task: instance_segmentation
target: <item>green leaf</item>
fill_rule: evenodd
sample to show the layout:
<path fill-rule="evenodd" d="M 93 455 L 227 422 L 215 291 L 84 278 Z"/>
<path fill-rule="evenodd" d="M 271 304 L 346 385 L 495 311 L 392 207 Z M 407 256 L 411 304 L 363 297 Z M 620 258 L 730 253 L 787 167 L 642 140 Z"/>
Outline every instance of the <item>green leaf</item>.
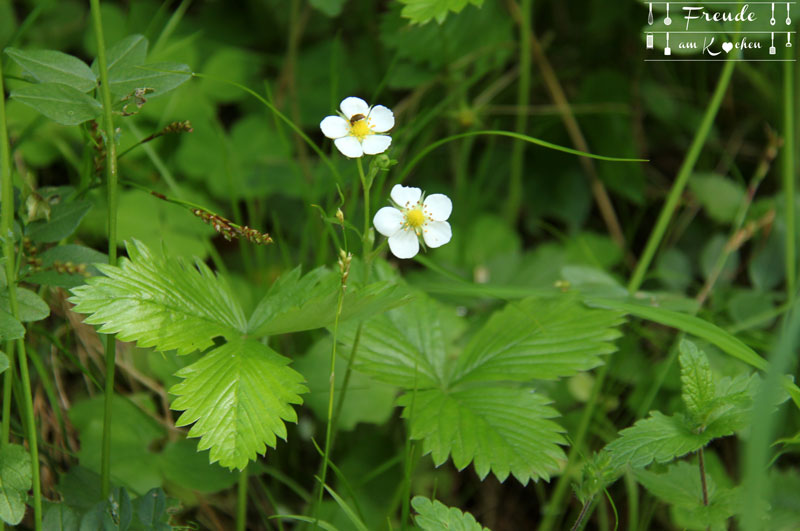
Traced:
<path fill-rule="evenodd" d="M 566 444 L 562 434 L 563 428 L 549 419 L 558 416 L 557 411 L 547 405 L 550 400 L 526 388 L 485 386 L 455 391 L 447 391 L 440 388 L 406 393 L 398 399 L 398 404 L 404 407 L 403 416 L 409 419 L 411 439 L 422 439 L 424 454 L 431 453 L 435 465 L 440 466 L 451 455 L 454 465 L 461 470 L 474 461 L 475 470 L 482 480 L 491 471 L 502 482 L 511 474 L 523 484 L 538 478 L 549 479 L 550 475 L 559 471 L 566 458 L 560 446 Z"/>
<path fill-rule="evenodd" d="M 184 411 L 175 425 L 184 426 L 195 423 L 189 432 L 189 437 L 201 437 L 198 450 L 210 449 L 210 462 L 218 462 L 225 467 L 243 469 L 251 459 L 266 452 L 266 445 L 275 447 L 277 436 L 286 439 L 284 420 L 296 422 L 297 416 L 291 405 L 303 403 L 299 394 L 306 392 L 302 375 L 288 367 L 289 359 L 278 354 L 265 345 L 254 340 L 238 338 L 231 341 L 207 353 L 197 362 L 180 370 L 177 375 L 186 379 L 169 390 L 177 396 L 171 408 Z"/>
<path fill-rule="evenodd" d="M 68 86 L 82 93 L 86 93 L 96 87 L 97 78 L 94 72 L 81 60 L 73 56 L 58 51 L 48 50 L 35 50 L 25 51 L 13 48 L 8 48 L 4 51 L 39 83 L 55 83 Z"/>
<path fill-rule="evenodd" d="M 96 100 L 70 86 L 52 83 L 44 83 L 20 88 L 11 92 L 11 98 L 33 108 L 45 116 L 58 123 L 65 125 L 77 125 L 100 116 L 102 112 L 102 105 Z"/>
<path fill-rule="evenodd" d="M 132 506 L 130 498 L 126 489 L 121 487 L 118 487 L 113 489 L 107 500 L 101 501 L 91 510 L 84 516 L 81 522 L 80 531 L 94 531 L 98 530 L 107 531 L 124 531 L 129 528 L 133 517 Z"/>
<path fill-rule="evenodd" d="M 657 411 L 652 411 L 650 417 L 638 421 L 632 426 L 621 431 L 618 438 L 607 445 L 602 451 L 610 456 L 610 467 L 615 470 L 621 470 L 628 465 L 634 468 L 644 467 L 655 461 L 661 463 L 667 462 L 705 446 L 714 436 L 707 432 L 701 433 L 692 433 L 689 424 L 683 415 L 666 416 Z"/>
<path fill-rule="evenodd" d="M 214 337 L 237 337 L 246 331 L 243 312 L 227 284 L 199 260 L 192 266 L 182 259 L 158 256 L 141 243 L 135 241 L 127 246 L 130 259 L 122 259 L 119 266 L 97 265 L 106 276 L 89 279 L 86 285 L 74 288 L 70 300 L 74 303 L 76 312 L 88 314 L 86 322 L 90 324 L 101 324 L 100 333 L 116 333 L 122 341 L 137 341 L 140 347 L 154 347 L 161 351 L 175 349 L 184 354 L 212 346 Z"/>
<path fill-rule="evenodd" d="M 57 204 L 52 206 L 49 220 L 39 220 L 29 224 L 26 228 L 26 234 L 32 241 L 43 243 L 57 242 L 73 234 L 84 217 L 92 207 L 92 203 L 88 201 L 72 201 Z"/>
<path fill-rule="evenodd" d="M 336 17 L 340 15 L 346 0 L 310 0 L 310 5 L 317 9 L 329 17 Z"/>
<path fill-rule="evenodd" d="M 711 174 L 707 175 L 694 175 L 689 181 L 689 187 L 700 202 L 710 218 L 721 223 L 729 223 L 733 221 L 745 196 L 744 187 L 720 175 Z"/>
<path fill-rule="evenodd" d="M 49 307 L 45 301 L 35 293 L 24 288 L 16 288 L 19 321 L 24 322 L 30 322 L 42 320 L 49 316 L 50 312 Z M 8 289 L 6 288 L 0 291 L 0 312 L 4 312 L 11 315 Z M 16 329 L 17 333 L 20 330 Z"/>
<path fill-rule="evenodd" d="M 108 259 L 105 254 L 90 248 L 74 244 L 67 244 L 53 247 L 47 250 L 38 257 L 42 260 L 41 271 L 26 274 L 23 280 L 26 282 L 66 288 L 73 288 L 86 283 L 87 275 L 95 276 L 100 273 L 93 264 L 107 263 Z M 60 272 L 56 269 L 70 264 L 76 267 L 83 268 L 82 274 L 76 273 Z"/>
<path fill-rule="evenodd" d="M 32 482 L 31 467 L 31 459 L 29 454 L 22 446 L 15 444 L 7 444 L 0 448 L 0 520 L 11 525 L 18 525 L 24 516 L 26 506 L 27 492 L 31 487 Z"/>
<path fill-rule="evenodd" d="M 682 398 L 691 416 L 696 419 L 702 417 L 714 399 L 714 383 L 709 362 L 705 354 L 697 348 L 693 342 L 684 339 L 680 344 L 680 350 L 679 361 L 681 368 Z"/>
<path fill-rule="evenodd" d="M 622 335 L 615 327 L 623 322 L 620 312 L 591 309 L 583 305 L 573 294 L 554 298 L 530 298 L 508 304 L 502 311 L 495 313 L 481 330 L 476 333 L 459 358 L 453 382 L 466 382 L 500 380 L 527 381 L 533 379 L 554 379 L 596 367 L 602 363 L 601 356 L 617 350 L 611 341 Z"/>
<path fill-rule="evenodd" d="M 634 470 L 634 477 L 654 496 L 680 510 L 686 515 L 682 518 L 690 521 L 683 523 L 687 528 L 701 530 L 711 527 L 726 529 L 725 523 L 736 511 L 739 494 L 738 489 L 718 488 L 710 474 L 706 474 L 707 487 L 709 506 L 703 505 L 702 487 L 697 465 L 683 461 L 669 466 L 665 473 L 656 473 L 642 469 Z"/>
<path fill-rule="evenodd" d="M 6 341 L 23 338 L 25 334 L 25 329 L 21 322 L 15 318 L 8 311 L 0 310 L 0 341 Z M 8 367 L 7 362 L 7 357 L 6 360 L 6 367 Z"/>
<path fill-rule="evenodd" d="M 43 529 L 58 531 L 76 531 L 79 527 L 79 516 L 77 512 L 62 502 L 63 503 L 53 504 L 45 511 L 42 523 Z"/>
<path fill-rule="evenodd" d="M 167 499 L 164 491 L 160 488 L 154 488 L 135 500 L 134 499 L 135 515 L 143 529 L 150 531 L 165 531 L 173 528 L 168 524 L 170 516 L 167 510 Z"/>
<path fill-rule="evenodd" d="M 447 382 L 449 370 L 446 364 L 451 341 L 463 331 L 464 325 L 453 309 L 448 308 L 418 293 L 413 302 L 375 317 L 364 323 L 359 337 L 358 350 L 355 367 L 379 380 L 408 389 L 433 387 Z M 339 327 L 339 340 L 344 346 L 343 352 L 349 352 L 356 340 L 358 327 L 355 321 Z"/>
<path fill-rule="evenodd" d="M 456 508 L 447 507 L 437 500 L 431 500 L 422 496 L 415 496 L 411 501 L 411 505 L 418 514 L 414 518 L 415 523 L 424 531 L 458 530 L 461 531 L 489 531 L 489 529 L 480 525 L 470 513 L 465 513 Z"/>
<path fill-rule="evenodd" d="M 135 34 L 124 38 L 106 50 L 107 64 L 108 72 L 112 73 L 121 68 L 140 65 L 145 62 L 148 48 L 148 41 L 143 35 Z M 92 63 L 91 68 L 95 75 L 99 77 L 99 67 L 96 60 Z"/>
<path fill-rule="evenodd" d="M 9 367 L 9 358 L 4 352 L 0 351 L 0 374 L 1 374 L 6 371 Z"/>
<path fill-rule="evenodd" d="M 255 336 L 273 335 L 325 327 L 333 324 L 337 309 L 339 289 L 341 289 L 339 273 L 329 271 L 324 268 L 318 268 L 300 277 L 300 269 L 296 268 L 278 279 L 258 305 L 251 316 L 247 328 L 248 334 Z M 351 282 L 345 294 L 340 322 L 350 319 L 365 318 L 382 312 L 389 308 L 405 303 L 408 299 L 405 289 L 394 282 L 384 281 L 362 286 Z"/>
<path fill-rule="evenodd" d="M 450 12 L 459 13 L 469 4 L 481 7 L 483 0 L 399 0 L 404 6 L 402 12 L 402 16 L 410 19 L 412 23 L 424 24 L 435 18 L 438 23 L 442 23 Z"/>
<path fill-rule="evenodd" d="M 221 491 L 231 487 L 237 482 L 238 474 L 223 468 L 216 464 L 211 464 L 205 452 L 198 452 L 196 440 L 186 439 L 168 443 L 159 457 L 159 466 L 166 480 L 182 488 L 204 494 L 209 494 Z"/>
<path fill-rule="evenodd" d="M 137 89 L 149 88 L 154 90 L 150 97 L 157 97 L 179 86 L 191 78 L 191 69 L 186 64 L 172 63 L 154 63 L 143 65 L 121 65 L 109 74 L 109 83 L 112 93 L 117 96 L 124 96 L 133 92 Z"/>

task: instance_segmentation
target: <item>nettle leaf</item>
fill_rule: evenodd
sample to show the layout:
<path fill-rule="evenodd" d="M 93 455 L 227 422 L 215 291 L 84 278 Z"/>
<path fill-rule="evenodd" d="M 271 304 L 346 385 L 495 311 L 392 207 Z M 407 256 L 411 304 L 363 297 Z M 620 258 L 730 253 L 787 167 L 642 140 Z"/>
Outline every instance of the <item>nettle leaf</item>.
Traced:
<path fill-rule="evenodd" d="M 412 23 L 424 24 L 435 18 L 438 23 L 442 23 L 450 12 L 459 13 L 469 4 L 471 4 L 479 7 L 483 4 L 483 0 L 399 0 L 404 6 L 401 13 L 403 17 L 410 19 Z"/>
<path fill-rule="evenodd" d="M 192 73 L 190 67 L 184 64 L 164 62 L 141 65 L 122 64 L 109 73 L 109 85 L 113 94 L 117 96 L 124 96 L 130 94 L 136 90 L 146 88 L 153 89 L 152 97 L 160 96 L 176 88 L 191 78 Z"/>
<path fill-rule="evenodd" d="M 109 48 L 106 52 L 108 73 L 113 73 L 117 69 L 140 65 L 144 63 L 146 58 L 148 47 L 148 41 L 143 35 L 137 34 L 126 37 Z M 99 77 L 99 66 L 97 60 L 92 61 L 91 70 Z"/>
<path fill-rule="evenodd" d="M 97 76 L 84 62 L 73 56 L 58 51 L 48 50 L 34 50 L 26 51 L 8 47 L 5 52 L 39 83 L 55 83 L 68 86 L 82 93 L 86 93 L 97 86 Z"/>
<path fill-rule="evenodd" d="M 609 467 L 615 470 L 620 470 L 628 465 L 634 468 L 644 467 L 653 462 L 663 463 L 697 450 L 714 438 L 709 432 L 699 433 L 693 432 L 687 419 L 682 415 L 667 416 L 657 411 L 653 411 L 648 418 L 637 421 L 633 426 L 620 431 L 620 437 L 607 445 L 602 451 L 610 456 Z"/>
<path fill-rule="evenodd" d="M 704 353 L 699 350 L 693 342 L 684 339 L 680 345 L 679 361 L 681 368 L 682 398 L 690 415 L 696 418 L 702 417 L 715 397 L 714 383 L 709 362 Z"/>
<path fill-rule="evenodd" d="M 31 458 L 27 451 L 22 446 L 14 444 L 7 444 L 0 448 L 0 520 L 11 525 L 18 525 L 24 516 L 26 506 L 27 492 L 31 487 L 32 482 L 31 467 Z"/>
<path fill-rule="evenodd" d="M 431 500 L 422 496 L 415 496 L 410 502 L 417 514 L 414 518 L 415 523 L 424 531 L 439 531 L 443 529 L 449 529 L 461 531 L 489 531 L 489 529 L 480 525 L 470 513 L 465 513 L 457 508 L 448 507 L 437 500 Z"/>
<path fill-rule="evenodd" d="M 318 268 L 301 277 L 300 269 L 296 268 L 278 279 L 258 305 L 251 316 L 246 329 L 251 336 L 262 336 L 280 334 L 326 327 L 334 323 L 337 308 L 341 274 L 322 268 Z M 343 322 L 349 319 L 365 318 L 382 312 L 389 308 L 403 304 L 409 300 L 406 290 L 395 282 L 384 281 L 362 286 L 353 283 L 349 285 L 344 297 L 342 314 L 339 320 Z"/>
<path fill-rule="evenodd" d="M 88 279 L 87 284 L 73 289 L 70 301 L 74 303 L 76 312 L 89 314 L 84 321 L 90 324 L 100 324 L 99 333 L 117 334 L 122 341 L 136 341 L 140 347 L 153 347 L 162 351 L 176 349 L 181 355 L 212 346 L 214 337 L 236 338 L 246 331 L 246 322 L 241 308 L 227 284 L 198 259 L 193 266 L 183 259 L 155 255 L 143 244 L 134 240 L 127 248 L 130 259 L 122 259 L 119 266 L 97 265 L 98 269 L 107 276 Z"/>
<path fill-rule="evenodd" d="M 615 327 L 623 322 L 622 312 L 591 309 L 583 305 L 575 294 L 554 298 L 529 298 L 510 303 L 501 311 L 494 314 L 485 325 L 472 339 L 459 359 L 453 382 L 467 382 L 501 380 L 527 381 L 533 379 L 554 379 L 594 368 L 602 363 L 602 355 L 614 352 L 616 348 L 611 341 L 622 335 Z"/>
<path fill-rule="evenodd" d="M 422 389 L 443 384 L 448 381 L 448 354 L 451 342 L 462 333 L 465 325 L 455 311 L 419 293 L 413 302 L 375 317 L 363 324 L 358 342 L 358 353 L 355 364 L 357 369 L 387 383 L 409 389 Z M 345 325 L 340 325 L 338 339 L 345 347 L 347 353 L 356 340 L 358 326 L 354 321 Z"/>
<path fill-rule="evenodd" d="M 177 375 L 185 379 L 169 391 L 177 396 L 171 408 L 184 411 L 175 425 L 184 426 L 194 423 L 189 432 L 189 437 L 201 437 L 197 450 L 210 449 L 210 462 L 218 462 L 225 467 L 242 469 L 258 454 L 265 454 L 266 446 L 275 447 L 277 436 L 286 439 L 286 428 L 283 421 L 296 422 L 297 416 L 291 405 L 303 403 L 300 394 L 307 392 L 302 376 L 288 366 L 289 360 L 256 340 L 236 338 L 204 355 L 200 360 L 178 371 Z"/>
<path fill-rule="evenodd" d="M 11 98 L 33 108 L 45 116 L 58 123 L 65 125 L 77 125 L 100 116 L 102 112 L 102 106 L 98 101 L 70 86 L 56 83 L 43 83 L 19 88 L 10 93 Z"/>
<path fill-rule="evenodd" d="M 550 475 L 558 471 L 567 458 L 560 446 L 566 444 L 561 426 L 549 419 L 558 416 L 557 411 L 547 405 L 551 401 L 530 389 L 493 386 L 484 386 L 461 390 L 444 390 L 439 388 L 406 393 L 398 399 L 398 404 L 404 407 L 403 416 L 409 419 L 410 435 L 411 439 L 423 439 L 423 451 L 430 454 L 438 467 L 451 456 L 455 466 L 461 470 L 473 462 L 478 475 L 483 479 L 491 470 L 499 480 L 504 481 L 510 473 L 524 485 L 531 479 L 542 478 L 549 479 Z"/>

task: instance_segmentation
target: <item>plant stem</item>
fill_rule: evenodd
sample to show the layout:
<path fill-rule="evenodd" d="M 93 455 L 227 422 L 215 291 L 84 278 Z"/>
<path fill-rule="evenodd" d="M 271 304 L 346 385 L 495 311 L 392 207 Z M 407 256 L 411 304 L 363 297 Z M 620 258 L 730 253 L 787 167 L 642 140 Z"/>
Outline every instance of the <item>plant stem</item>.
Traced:
<path fill-rule="evenodd" d="M 19 320 L 19 309 L 16 290 L 16 267 L 13 222 L 14 213 L 13 186 L 10 159 L 10 145 L 7 128 L 3 80 L 2 61 L 0 61 L 0 194 L 2 198 L 0 209 L 0 235 L 3 245 L 3 253 L 5 260 L 5 272 L 8 290 L 9 307 L 14 318 Z M 24 339 L 17 339 L 18 361 L 23 392 L 24 415 L 27 431 L 26 435 L 31 453 L 31 469 L 33 493 L 34 525 L 37 531 L 42 528 L 42 505 L 38 445 L 29 371 Z M 2 446 L 9 441 L 11 389 L 13 378 L 14 348 L 9 350 L 9 368 L 4 380 L 3 433 Z"/>
<path fill-rule="evenodd" d="M 100 91 L 104 114 L 104 141 L 106 145 L 107 159 L 106 167 L 107 181 L 108 231 L 108 257 L 110 265 L 117 265 L 117 180 L 118 176 L 115 131 L 113 122 L 111 94 L 108 79 L 108 71 L 99 0 L 90 0 L 91 12 L 97 46 L 100 81 Z M 103 497 L 107 497 L 110 491 L 110 452 L 112 407 L 114 392 L 116 342 L 114 335 L 107 335 L 105 344 L 106 376 L 105 381 L 103 435 L 101 454 L 101 486 Z"/>
<path fill-rule="evenodd" d="M 685 187 L 698 159 L 712 126 L 731 79 L 736 63 L 735 61 L 727 61 L 724 66 L 713 95 L 680 169 L 658 218 L 655 227 L 651 233 L 643 253 L 628 284 L 628 290 L 632 293 L 638 291 L 642 284 L 646 273 L 660 244 Z"/>
<path fill-rule="evenodd" d="M 593 497 L 591 497 L 585 501 L 582 508 L 574 524 L 571 528 L 571 531 L 575 531 L 579 530 L 584 519 L 593 501 Z"/>
<path fill-rule="evenodd" d="M 703 503 L 704 507 L 709 505 L 708 490 L 705 471 L 704 455 L 704 451 L 702 447 L 698 451 L 698 460 L 701 483 L 702 491 Z"/>
<path fill-rule="evenodd" d="M 519 19 L 519 78 L 517 90 L 517 104 L 520 110 L 516 116 L 515 128 L 517 133 L 525 134 L 527 123 L 527 114 L 522 109 L 527 108 L 529 102 L 530 86 L 531 54 L 531 32 L 532 0 L 521 0 L 521 15 Z M 522 201 L 523 188 L 522 183 L 522 178 L 524 167 L 524 145 L 520 143 L 515 143 L 512 148 L 510 181 L 506 203 L 506 221 L 513 226 L 517 222 Z"/>
<path fill-rule="evenodd" d="M 248 470 L 246 465 L 239 473 L 237 495 L 236 531 L 245 531 L 247 522 L 247 501 L 248 479 Z"/>
<path fill-rule="evenodd" d="M 795 191 L 795 133 L 794 129 L 795 117 L 794 98 L 796 97 L 794 85 L 794 62 L 786 61 L 784 65 L 784 92 L 783 96 L 784 122 L 783 175 L 783 191 L 785 199 L 786 249 L 785 261 L 786 269 L 786 286 L 788 303 L 793 303 L 795 296 L 797 267 L 796 258 Z M 791 49 L 787 49 L 787 60 L 792 58 Z"/>
<path fill-rule="evenodd" d="M 357 158 L 357 164 L 359 175 L 362 185 L 364 204 L 364 228 L 362 234 L 363 249 L 362 252 L 366 264 L 367 257 L 371 249 L 371 241 L 368 236 L 370 227 L 370 195 L 371 183 L 367 182 L 363 167 L 362 158 Z"/>

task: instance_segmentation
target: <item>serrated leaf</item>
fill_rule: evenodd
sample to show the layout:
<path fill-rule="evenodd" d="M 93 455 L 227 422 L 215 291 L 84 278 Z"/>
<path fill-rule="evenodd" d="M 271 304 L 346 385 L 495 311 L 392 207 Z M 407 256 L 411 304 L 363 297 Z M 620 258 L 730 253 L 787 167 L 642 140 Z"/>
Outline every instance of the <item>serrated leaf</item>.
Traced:
<path fill-rule="evenodd" d="M 97 78 L 94 72 L 81 60 L 73 56 L 55 50 L 34 50 L 26 51 L 13 48 L 8 48 L 4 51 L 39 83 L 56 83 L 68 86 L 82 93 L 92 90 L 97 85 Z"/>
<path fill-rule="evenodd" d="M 130 259 L 122 259 L 119 266 L 99 265 L 98 268 L 107 276 L 90 278 L 85 285 L 73 289 L 70 301 L 76 304 L 74 311 L 87 314 L 85 321 L 90 324 L 101 324 L 100 333 L 116 333 L 122 341 L 136 341 L 142 347 L 154 347 L 159 350 L 175 350 L 184 354 L 212 346 L 215 336 L 236 337 L 245 332 L 246 328 L 243 312 L 227 284 L 199 260 L 192 266 L 183 259 L 155 255 L 142 243 L 135 241 L 127 246 Z"/>
<path fill-rule="evenodd" d="M 92 203 L 88 201 L 70 201 L 52 206 L 49 220 L 39 220 L 29 224 L 26 228 L 26 234 L 32 241 L 44 243 L 57 242 L 73 234 L 82 220 L 92 207 Z"/>
<path fill-rule="evenodd" d="M 25 334 L 25 329 L 21 322 L 15 318 L 7 311 L 0 309 L 0 341 L 6 341 L 23 338 Z M 2 367 L 2 363 L 0 361 L 0 373 L 4 370 Z M 6 368 L 8 367 L 6 357 Z"/>
<path fill-rule="evenodd" d="M 483 3 L 483 0 L 399 0 L 404 6 L 401 13 L 403 17 L 410 19 L 412 23 L 424 24 L 434 19 L 441 24 L 450 12 L 458 13 L 470 4 L 480 7 Z"/>
<path fill-rule="evenodd" d="M 637 468 L 645 467 L 653 462 L 663 463 L 697 450 L 714 438 L 709 432 L 699 433 L 692 432 L 688 422 L 683 415 L 667 416 L 654 410 L 648 418 L 637 421 L 633 426 L 620 431 L 618 438 L 607 445 L 602 451 L 610 456 L 609 467 L 615 470 L 620 470 L 626 466 Z"/>
<path fill-rule="evenodd" d="M 693 342 L 684 339 L 680 344 L 680 350 L 679 361 L 681 369 L 682 397 L 691 416 L 696 419 L 702 418 L 714 399 L 714 383 L 709 362 L 705 354 L 697 348 Z"/>
<path fill-rule="evenodd" d="M 11 98 L 33 108 L 45 116 L 58 123 L 69 126 L 76 125 L 99 117 L 102 112 L 102 105 L 96 100 L 70 86 L 52 83 L 43 83 L 20 88 L 11 92 Z"/>
<path fill-rule="evenodd" d="M 160 96 L 176 88 L 191 78 L 191 69 L 186 64 L 166 63 L 154 63 L 143 65 L 121 65 L 109 74 L 109 85 L 113 94 L 120 96 L 128 95 L 138 89 L 151 88 L 153 92 L 150 97 Z"/>
<path fill-rule="evenodd" d="M 178 371 L 177 376 L 185 379 L 169 391 L 177 396 L 171 408 L 184 411 L 175 425 L 184 426 L 194 423 L 189 432 L 189 437 L 199 437 L 198 450 L 210 449 L 210 462 L 218 462 L 225 467 L 242 469 L 258 454 L 265 454 L 266 446 L 275 447 L 277 436 L 286 439 L 285 421 L 296 422 L 297 416 L 291 405 L 303 403 L 300 394 L 306 392 L 302 376 L 288 366 L 289 360 L 258 341 L 237 338 L 205 354 L 199 361 Z"/>
<path fill-rule="evenodd" d="M 410 438 L 423 440 L 423 452 L 432 454 L 433 462 L 439 467 L 450 455 L 455 466 L 461 470 L 473 462 L 477 473 L 482 479 L 491 471 L 502 482 L 511 474 L 524 485 L 531 479 L 549 479 L 550 475 L 558 471 L 566 459 L 560 445 L 567 444 L 562 436 L 563 428 L 550 419 L 559 415 L 557 411 L 547 405 L 551 401 L 530 389 L 493 386 L 486 386 L 460 390 L 444 390 L 440 388 L 406 393 L 397 400 L 404 408 L 402 416 L 409 419 Z"/>
<path fill-rule="evenodd" d="M 449 372 L 447 364 L 450 342 L 464 330 L 463 320 L 457 316 L 454 309 L 450 309 L 418 293 L 413 302 L 375 317 L 364 323 L 358 340 L 358 352 L 355 364 L 357 369 L 385 382 L 408 389 L 433 387 L 447 382 Z M 340 326 L 338 338 L 344 346 L 343 352 L 349 352 L 356 340 L 358 325 L 353 322 Z"/>
<path fill-rule="evenodd" d="M 257 306 L 250 318 L 247 326 L 248 334 L 258 337 L 314 329 L 332 325 L 335 319 L 338 301 L 338 295 L 341 287 L 339 274 L 322 268 L 318 268 L 301 277 L 298 267 L 277 280 Z M 405 303 L 408 299 L 405 289 L 396 283 L 386 281 L 370 284 L 366 286 L 350 285 L 346 291 L 339 321 L 362 318 L 378 314 L 390 308 Z"/>
<path fill-rule="evenodd" d="M 17 525 L 24 518 L 27 496 L 27 492 L 31 487 L 32 482 L 31 467 L 31 459 L 29 454 L 22 446 L 15 444 L 7 444 L 0 448 L 0 520 L 11 525 Z"/>
<path fill-rule="evenodd" d="M 148 48 L 148 41 L 143 35 L 135 34 L 126 37 L 109 48 L 106 52 L 108 73 L 111 73 L 120 68 L 140 65 L 145 62 Z M 95 75 L 99 77 L 99 66 L 96 59 L 92 64 L 91 68 Z"/>
<path fill-rule="evenodd" d="M 617 348 L 610 342 L 621 335 L 615 327 L 623 322 L 622 315 L 619 311 L 606 311 L 587 308 L 573 294 L 555 298 L 529 298 L 510 303 L 502 311 L 495 313 L 481 330 L 476 333 L 459 358 L 452 382 L 467 382 L 501 380 L 527 381 L 533 379 L 554 379 L 596 367 L 602 363 L 602 355 L 614 352 Z"/>
<path fill-rule="evenodd" d="M 480 525 L 470 513 L 463 512 L 457 508 L 448 507 L 437 500 L 431 500 L 422 496 L 415 496 L 411 501 L 411 505 L 418 514 L 414 518 L 415 523 L 424 531 L 458 530 L 459 531 L 489 531 L 489 529 Z"/>
<path fill-rule="evenodd" d="M 79 527 L 79 516 L 77 512 L 62 502 L 60 503 L 51 505 L 45 512 L 42 523 L 43 529 L 55 531 L 76 531 Z"/>

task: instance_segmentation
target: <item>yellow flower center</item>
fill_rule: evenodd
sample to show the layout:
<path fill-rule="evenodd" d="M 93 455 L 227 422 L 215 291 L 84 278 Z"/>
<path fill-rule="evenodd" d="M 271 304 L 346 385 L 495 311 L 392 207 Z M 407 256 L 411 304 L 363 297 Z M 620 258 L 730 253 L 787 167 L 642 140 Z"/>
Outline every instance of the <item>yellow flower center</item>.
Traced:
<path fill-rule="evenodd" d="M 425 217 L 423 213 L 419 208 L 415 208 L 407 211 L 406 214 L 406 220 L 408 225 L 416 229 L 422 227 L 425 221 Z"/>
<path fill-rule="evenodd" d="M 369 127 L 367 118 L 363 118 L 351 124 L 350 135 L 355 137 L 362 141 L 363 141 L 366 136 L 373 134 Z"/>

